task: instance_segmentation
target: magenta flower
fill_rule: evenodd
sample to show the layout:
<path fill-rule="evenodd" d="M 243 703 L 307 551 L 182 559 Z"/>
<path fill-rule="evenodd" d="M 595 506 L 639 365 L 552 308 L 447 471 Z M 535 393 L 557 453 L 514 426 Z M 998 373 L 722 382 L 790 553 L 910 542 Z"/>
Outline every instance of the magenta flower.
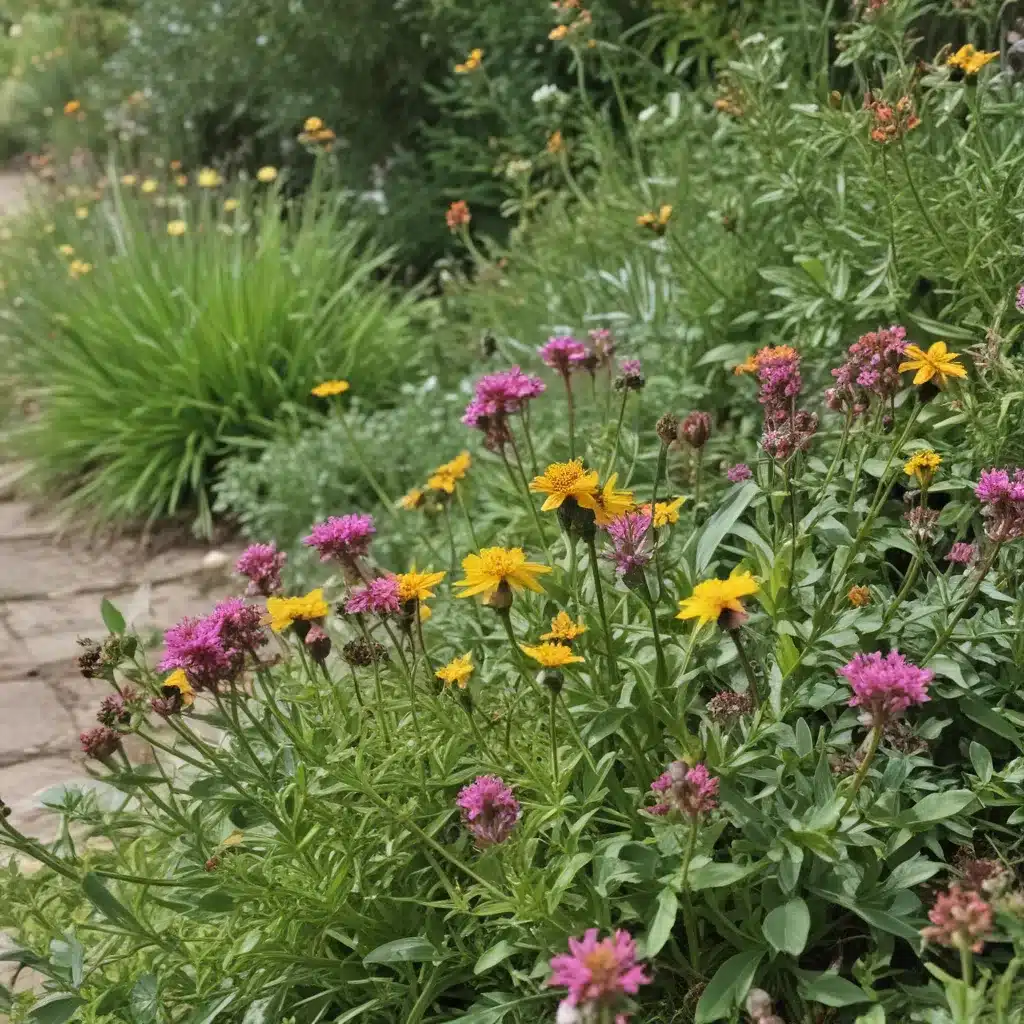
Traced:
<path fill-rule="evenodd" d="M 545 391 L 545 383 L 538 377 L 524 373 L 516 366 L 510 369 L 482 377 L 475 385 L 475 393 L 462 418 L 462 422 L 467 426 L 479 429 L 485 433 L 485 447 L 499 453 L 511 439 L 507 420 L 508 416 L 523 411 L 527 403 Z"/>
<path fill-rule="evenodd" d="M 1012 473 L 1004 469 L 992 469 L 983 471 L 975 490 L 975 495 L 981 503 L 987 537 L 999 544 L 1024 537 L 1024 469 L 1017 468 Z"/>
<path fill-rule="evenodd" d="M 698 764 L 691 768 L 682 761 L 676 761 L 657 779 L 651 785 L 651 791 L 665 794 L 665 802 L 647 809 L 649 813 L 662 815 L 673 809 L 693 819 L 711 811 L 717 806 L 718 779 L 712 777 L 704 764 Z"/>
<path fill-rule="evenodd" d="M 380 615 L 396 614 L 400 611 L 399 586 L 397 577 L 390 575 L 371 579 L 366 586 L 353 590 L 345 605 L 345 612 L 349 614 L 372 613 Z"/>
<path fill-rule="evenodd" d="M 241 668 L 241 657 L 239 653 L 228 648 L 221 633 L 223 621 L 214 615 L 201 618 L 186 618 L 164 633 L 165 654 L 158 666 L 159 671 L 184 670 L 193 686 L 198 689 L 215 689 L 218 683 L 234 677 Z"/>
<path fill-rule="evenodd" d="M 555 336 L 537 350 L 545 364 L 558 372 L 564 377 L 568 377 L 572 370 L 580 365 L 586 360 L 588 353 L 586 345 L 582 342 L 570 336 Z"/>
<path fill-rule="evenodd" d="M 1021 284 L 1017 289 L 1015 305 L 1018 311 L 1024 313 L 1024 284 Z"/>
<path fill-rule="evenodd" d="M 758 401 L 765 407 L 765 420 L 783 420 L 789 417 L 791 408 L 802 387 L 800 368 L 801 357 L 797 351 L 789 346 L 761 349 L 756 358 L 756 371 L 760 387 Z"/>
<path fill-rule="evenodd" d="M 620 372 L 623 377 L 638 377 L 642 376 L 642 365 L 640 359 L 623 359 L 620 363 Z"/>
<path fill-rule="evenodd" d="M 650 562 L 653 556 L 653 546 L 651 540 L 651 514 L 643 510 L 625 513 L 608 524 L 607 531 L 613 543 L 613 551 L 607 556 L 616 564 L 616 572 L 623 577 L 641 569 Z"/>
<path fill-rule="evenodd" d="M 376 531 L 373 518 L 370 514 L 355 513 L 337 517 L 330 517 L 324 522 L 315 525 L 309 536 L 303 538 L 302 544 L 316 548 L 322 561 L 328 561 L 332 558 L 336 558 L 344 564 L 351 566 L 356 558 L 364 556 L 368 553 L 372 538 Z"/>
<path fill-rule="evenodd" d="M 249 581 L 247 593 L 253 595 L 271 596 L 279 591 L 282 585 L 280 574 L 287 557 L 285 553 L 279 552 L 274 544 L 252 544 L 245 550 L 236 563 L 235 570 L 237 574 L 247 577 Z"/>
<path fill-rule="evenodd" d="M 738 483 L 743 482 L 752 478 L 752 472 L 749 466 L 744 463 L 740 463 L 728 468 L 726 475 L 727 479 L 732 483 Z"/>
<path fill-rule="evenodd" d="M 952 545 L 950 550 L 945 559 L 952 564 L 959 564 L 968 565 L 974 562 L 978 556 L 978 548 L 975 544 L 964 542 L 957 542 Z"/>
<path fill-rule="evenodd" d="M 220 602 L 215 608 L 209 617 L 219 622 L 219 630 L 222 642 L 229 654 L 253 652 L 268 641 L 267 635 L 262 625 L 263 612 L 259 606 L 246 604 L 242 598 L 233 598 Z"/>
<path fill-rule="evenodd" d="M 120 734 L 107 726 L 99 726 L 82 732 L 79 737 L 82 749 L 86 756 L 97 760 L 104 761 L 111 757 L 120 746 L 121 740 Z"/>
<path fill-rule="evenodd" d="M 932 924 L 923 928 L 921 934 L 925 941 L 961 950 L 969 949 L 975 953 L 983 952 L 985 938 L 993 931 L 993 908 L 974 891 L 962 889 L 959 884 L 953 883 L 946 893 L 939 894 L 928 916 Z"/>
<path fill-rule="evenodd" d="M 547 983 L 551 987 L 566 987 L 568 994 L 562 1005 L 584 1008 L 584 1019 L 596 1019 L 600 1009 L 618 1012 L 623 1009 L 624 997 L 636 995 L 640 986 L 650 983 L 651 979 L 642 966 L 636 963 L 636 947 L 634 941 L 626 930 L 617 930 L 614 935 L 599 941 L 597 928 L 586 930 L 583 940 L 568 938 L 570 953 L 555 955 L 550 962 L 552 974 Z"/>
<path fill-rule="evenodd" d="M 456 805 L 460 808 L 465 826 L 474 837 L 477 847 L 481 849 L 504 842 L 510 835 L 521 815 L 521 806 L 511 790 L 500 777 L 490 775 L 477 777 L 474 782 L 462 788 L 457 796 Z"/>
<path fill-rule="evenodd" d="M 899 717 L 908 707 L 930 701 L 927 689 L 935 674 L 930 670 L 916 667 L 895 650 L 886 655 L 877 652 L 856 655 L 848 664 L 838 670 L 838 674 L 845 678 L 854 692 L 848 706 L 862 708 L 861 723 L 868 727 L 879 728 Z"/>
<path fill-rule="evenodd" d="M 854 415 L 860 415 L 867 411 L 872 395 L 883 401 L 891 399 L 904 385 L 898 368 L 903 359 L 907 345 L 905 328 L 898 324 L 862 335 L 848 350 L 848 358 L 841 366 L 831 371 L 837 385 L 826 392 L 826 402 L 833 410 L 842 411 L 852 408 Z"/>

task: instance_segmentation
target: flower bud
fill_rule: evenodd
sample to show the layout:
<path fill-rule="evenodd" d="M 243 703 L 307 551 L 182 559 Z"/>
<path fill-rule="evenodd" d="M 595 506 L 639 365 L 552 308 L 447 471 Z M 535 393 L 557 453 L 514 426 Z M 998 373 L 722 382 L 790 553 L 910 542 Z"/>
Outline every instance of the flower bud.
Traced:
<path fill-rule="evenodd" d="M 305 638 L 304 642 L 310 655 L 317 664 L 324 665 L 332 647 L 332 641 L 329 635 L 317 624 L 312 624 Z"/>
<path fill-rule="evenodd" d="M 658 419 L 656 426 L 656 432 L 663 445 L 668 446 L 676 440 L 680 422 L 677 416 L 671 413 L 666 413 Z"/>
<path fill-rule="evenodd" d="M 681 441 L 685 441 L 693 448 L 699 450 L 706 444 L 711 434 L 711 422 L 710 417 L 707 413 L 696 411 L 686 416 L 679 426 L 678 431 L 678 436 Z"/>
<path fill-rule="evenodd" d="M 889 414 L 883 415 L 882 426 L 883 433 L 887 435 L 892 432 L 894 425 L 894 417 Z"/>
<path fill-rule="evenodd" d="M 553 696 L 557 696 L 561 691 L 563 687 L 563 675 L 561 671 L 557 670 L 547 670 L 541 674 L 540 680 L 543 686 L 551 692 Z"/>
<path fill-rule="evenodd" d="M 842 94 L 837 90 L 832 90 L 829 96 L 829 104 L 832 109 L 839 109 L 842 104 Z"/>
<path fill-rule="evenodd" d="M 99 726 L 92 729 L 84 731 L 80 735 L 80 741 L 83 751 L 88 757 L 105 762 L 119 749 L 121 741 L 120 734 L 107 726 Z"/>
<path fill-rule="evenodd" d="M 499 584 L 496 590 L 484 600 L 485 604 L 499 614 L 508 615 L 513 602 L 513 592 L 508 582 L 503 579 Z"/>

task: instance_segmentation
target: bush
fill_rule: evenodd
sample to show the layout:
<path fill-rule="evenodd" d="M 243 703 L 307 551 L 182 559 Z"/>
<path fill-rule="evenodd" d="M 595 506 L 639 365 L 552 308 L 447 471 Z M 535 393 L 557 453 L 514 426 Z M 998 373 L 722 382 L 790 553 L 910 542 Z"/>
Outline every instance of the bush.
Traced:
<path fill-rule="evenodd" d="M 368 404 L 390 401 L 394 383 L 418 376 L 429 354 L 412 329 L 418 306 L 415 293 L 399 293 L 379 276 L 391 253 L 376 246 L 342 194 L 315 187 L 300 200 L 288 201 L 272 186 L 254 195 L 249 188 L 221 187 L 194 198 L 160 176 L 158 192 L 145 195 L 140 175 L 135 185 L 118 188 L 96 202 L 82 193 L 57 215 L 42 210 L 22 228 L 36 243 L 10 253 L 5 271 L 14 306 L 4 322 L 10 360 L 19 377 L 39 394 L 40 414 L 19 436 L 44 485 L 65 488 L 72 507 L 101 521 L 122 522 L 195 510 L 200 531 L 210 529 L 209 488 L 225 455 L 241 446 L 257 446 L 275 433 L 279 421 L 315 404 L 309 389 L 324 378 L 345 377 Z M 61 257 L 58 245 L 74 250 Z M 43 234 L 46 217 L 53 231 Z"/>

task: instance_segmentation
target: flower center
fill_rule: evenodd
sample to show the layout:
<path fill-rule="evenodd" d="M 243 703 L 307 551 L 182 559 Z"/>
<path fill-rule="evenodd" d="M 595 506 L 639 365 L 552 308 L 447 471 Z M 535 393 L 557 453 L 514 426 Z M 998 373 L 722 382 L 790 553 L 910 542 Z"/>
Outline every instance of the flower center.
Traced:
<path fill-rule="evenodd" d="M 485 572 L 496 577 L 504 578 L 511 574 L 516 569 L 517 561 L 510 552 L 489 552 L 485 562 Z"/>
<path fill-rule="evenodd" d="M 591 973 L 593 983 L 601 989 L 607 989 L 611 987 L 618 975 L 619 965 L 615 950 L 605 945 L 601 945 L 596 949 L 583 957 L 583 963 Z"/>

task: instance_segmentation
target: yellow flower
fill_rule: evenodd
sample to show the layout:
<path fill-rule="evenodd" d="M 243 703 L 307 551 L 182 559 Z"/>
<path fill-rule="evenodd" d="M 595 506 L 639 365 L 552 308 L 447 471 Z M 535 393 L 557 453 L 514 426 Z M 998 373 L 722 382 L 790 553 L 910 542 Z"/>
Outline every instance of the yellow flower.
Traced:
<path fill-rule="evenodd" d="M 563 133 L 559 130 L 555 130 L 549 137 L 547 141 L 546 148 L 549 154 L 555 155 L 563 151 L 565 147 Z"/>
<path fill-rule="evenodd" d="M 548 494 L 542 506 L 542 511 L 551 511 L 560 507 L 567 498 L 575 499 L 581 506 L 593 509 L 598 486 L 598 472 L 584 470 L 582 459 L 576 459 L 568 462 L 550 464 L 542 475 L 535 477 L 529 484 L 529 491 Z"/>
<path fill-rule="evenodd" d="M 63 109 L 66 115 L 72 115 L 78 112 L 81 108 L 81 103 L 76 99 L 72 99 L 65 104 Z"/>
<path fill-rule="evenodd" d="M 168 689 L 179 691 L 181 702 L 181 706 L 185 708 L 192 707 L 195 702 L 194 691 L 189 682 L 185 671 L 179 668 L 173 671 L 161 684 L 165 697 Z"/>
<path fill-rule="evenodd" d="M 668 525 L 677 523 L 679 519 L 679 510 L 686 499 L 683 495 L 670 502 L 656 502 L 653 518 L 653 527 L 657 529 Z M 644 507 L 649 511 L 649 505 Z"/>
<path fill-rule="evenodd" d="M 188 176 L 183 173 L 176 175 L 175 179 L 175 183 L 180 187 L 185 187 L 188 183 Z"/>
<path fill-rule="evenodd" d="M 568 34 L 569 28 L 565 23 L 554 27 L 549 33 L 548 39 L 550 40 L 556 41 L 564 39 Z"/>
<path fill-rule="evenodd" d="M 657 234 L 662 235 L 666 230 L 674 208 L 669 203 L 661 206 L 658 212 L 646 212 L 637 217 L 636 222 L 638 226 L 648 228 Z"/>
<path fill-rule="evenodd" d="M 324 127 L 324 123 L 320 117 L 313 116 L 306 119 L 304 123 L 304 131 L 308 133 L 313 133 L 321 131 Z"/>
<path fill-rule="evenodd" d="M 464 63 L 460 63 L 455 65 L 454 69 L 457 74 L 463 74 L 470 73 L 476 70 L 481 66 L 484 53 L 483 49 L 473 48 Z"/>
<path fill-rule="evenodd" d="M 588 630 L 582 621 L 576 622 L 564 610 L 559 612 L 551 621 L 550 632 L 542 635 L 540 640 L 549 641 L 562 641 L 571 642 Z"/>
<path fill-rule="evenodd" d="M 717 621 L 724 611 L 728 611 L 743 614 L 744 610 L 740 598 L 757 593 L 758 587 L 750 571 L 740 575 L 732 576 L 725 580 L 713 579 L 701 582 L 694 589 L 692 596 L 679 602 L 679 612 L 676 617 L 683 620 L 694 618 L 698 618 L 698 625 Z"/>
<path fill-rule="evenodd" d="M 898 372 L 916 371 L 912 384 L 920 385 L 937 378 L 936 382 L 940 388 L 945 386 L 947 377 L 967 377 L 967 369 L 956 361 L 960 358 L 958 353 L 949 352 L 946 342 L 939 341 L 932 344 L 926 352 L 916 345 L 912 344 L 908 345 L 904 354 L 911 357 L 899 365 Z"/>
<path fill-rule="evenodd" d="M 561 643 L 544 643 L 537 646 L 519 645 L 522 651 L 529 657 L 545 668 L 559 668 L 571 664 L 584 662 L 584 657 L 573 654 L 571 648 Z"/>
<path fill-rule="evenodd" d="M 257 173 L 257 178 L 260 183 L 271 183 L 276 180 L 278 173 L 277 167 L 268 165 L 260 168 Z"/>
<path fill-rule="evenodd" d="M 204 168 L 199 171 L 197 179 L 198 185 L 203 188 L 214 188 L 222 184 L 222 178 L 220 174 L 216 169 L 210 168 Z"/>
<path fill-rule="evenodd" d="M 617 474 L 612 474 L 608 479 L 601 490 L 594 495 L 593 504 L 589 505 L 581 500 L 580 504 L 593 509 L 597 526 L 606 526 L 614 520 L 632 508 L 634 504 L 634 495 L 632 491 L 616 489 Z"/>
<path fill-rule="evenodd" d="M 267 599 L 268 622 L 274 632 L 281 632 L 298 620 L 308 621 L 323 618 L 329 613 L 329 607 L 323 596 L 323 589 L 316 589 L 301 597 L 280 598 L 272 597 Z"/>
<path fill-rule="evenodd" d="M 474 670 L 471 653 L 466 653 L 455 658 L 446 665 L 436 671 L 436 677 L 444 682 L 446 687 L 455 684 L 464 689 Z"/>
<path fill-rule="evenodd" d="M 69 265 L 69 272 L 72 278 L 76 279 L 88 273 L 93 269 L 92 264 L 75 258 Z"/>
<path fill-rule="evenodd" d="M 419 619 L 421 622 L 425 622 L 432 617 L 433 613 L 429 606 L 422 602 L 419 607 Z"/>
<path fill-rule="evenodd" d="M 466 578 L 454 584 L 465 589 L 458 597 L 463 598 L 481 594 L 489 597 L 504 583 L 514 591 L 528 589 L 537 592 L 544 592 L 536 579 L 537 575 L 551 572 L 550 568 L 538 563 L 528 562 L 521 548 L 506 549 L 499 547 L 482 548 L 479 553 L 469 554 L 461 563 Z"/>
<path fill-rule="evenodd" d="M 59 246 L 59 252 L 66 257 L 73 256 L 75 251 L 72 245 L 66 243 Z"/>
<path fill-rule="evenodd" d="M 399 600 L 403 602 L 414 600 L 424 601 L 435 596 L 432 588 L 438 585 L 443 579 L 446 573 L 442 571 L 438 572 L 419 572 L 412 569 L 410 572 L 396 575 L 399 586 Z"/>
<path fill-rule="evenodd" d="M 147 178 L 142 182 L 141 191 L 146 194 L 150 194 L 157 191 L 159 187 L 157 180 L 153 178 Z"/>
<path fill-rule="evenodd" d="M 399 500 L 397 503 L 400 508 L 411 511 L 416 509 L 423 503 L 424 493 L 420 488 L 413 488 Z"/>
<path fill-rule="evenodd" d="M 916 479 L 921 488 L 929 485 L 934 476 L 935 471 L 943 460 L 937 453 L 929 449 L 915 454 L 905 463 L 903 468 L 906 475 Z"/>
<path fill-rule="evenodd" d="M 966 44 L 949 57 L 946 62 L 948 66 L 961 69 L 967 75 L 975 75 L 989 62 L 999 57 L 999 51 L 986 52 L 977 50 L 972 44 Z"/>
<path fill-rule="evenodd" d="M 179 219 L 168 222 L 166 230 L 168 234 L 173 237 L 179 237 L 185 234 L 187 230 L 187 225 L 185 221 Z"/>
<path fill-rule="evenodd" d="M 135 185 L 137 180 L 136 175 L 128 173 L 121 176 L 120 181 L 123 186 L 130 187 Z"/>
<path fill-rule="evenodd" d="M 855 607 L 863 607 L 870 603 L 871 596 L 869 588 L 865 586 L 854 586 L 850 588 L 847 596 L 851 605 Z"/>
<path fill-rule="evenodd" d="M 349 390 L 350 384 L 346 380 L 338 379 L 331 379 L 323 382 L 312 388 L 311 394 L 317 397 L 328 397 L 341 394 Z"/>
<path fill-rule="evenodd" d="M 464 451 L 449 462 L 435 469 L 427 482 L 427 487 L 434 490 L 440 490 L 450 494 L 454 493 L 456 483 L 464 478 L 472 460 L 469 451 Z"/>
<path fill-rule="evenodd" d="M 223 208 L 225 212 L 234 212 L 239 206 L 239 200 L 235 198 L 230 198 L 224 201 Z"/>
<path fill-rule="evenodd" d="M 82 220 L 89 218 L 90 211 L 87 206 L 80 206 L 75 209 L 75 215 L 77 219 Z"/>

